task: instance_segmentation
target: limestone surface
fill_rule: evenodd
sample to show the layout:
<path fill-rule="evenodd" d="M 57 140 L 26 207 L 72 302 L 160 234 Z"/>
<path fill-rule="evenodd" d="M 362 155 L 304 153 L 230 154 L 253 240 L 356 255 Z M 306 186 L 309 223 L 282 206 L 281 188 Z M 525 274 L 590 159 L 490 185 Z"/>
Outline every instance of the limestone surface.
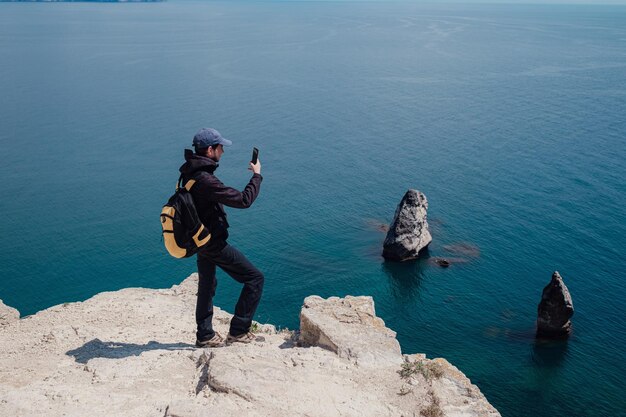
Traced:
<path fill-rule="evenodd" d="M 13 322 L 19 320 L 20 314 L 18 310 L 9 306 L 5 305 L 0 298 L 0 327 Z"/>
<path fill-rule="evenodd" d="M 568 289 L 558 271 L 554 271 L 550 282 L 544 289 L 542 293 L 542 298 L 538 307 L 537 334 L 539 337 L 552 338 L 560 338 L 565 337 L 570 333 L 571 327 L 571 318 L 574 312 L 571 296 Z"/>
<path fill-rule="evenodd" d="M 312 324 L 303 326 L 302 332 L 278 331 L 270 324 L 256 326 L 265 340 L 208 349 L 196 349 L 194 311 L 197 277 L 195 273 L 179 285 L 160 290 L 133 288 L 99 294 L 86 301 L 56 306 L 0 327 L 0 416 L 176 416 L 181 417 L 204 416 L 418 416 L 423 414 L 450 416 L 500 416 L 481 393 L 462 373 L 442 359 L 428 360 L 422 355 L 401 355 L 393 334 L 374 313 L 372 300 L 368 297 L 324 298 L 307 297 L 302 315 Z M 226 334 L 231 315 L 217 308 L 214 318 L 216 331 Z M 368 348 L 363 342 L 363 333 L 376 345 Z M 375 364 L 377 354 L 381 356 L 381 364 Z"/>
<path fill-rule="evenodd" d="M 427 220 L 428 203 L 425 195 L 417 190 L 409 189 L 405 194 L 398 206 L 383 245 L 383 257 L 388 260 L 403 261 L 417 258 L 421 251 L 426 248 L 432 240 Z"/>
<path fill-rule="evenodd" d="M 355 364 L 371 367 L 399 366 L 403 361 L 400 346 L 396 338 L 396 333 L 386 327 L 382 319 L 376 316 L 372 297 L 354 297 L 348 296 L 342 299 L 337 297 L 331 297 L 325 300 L 317 296 L 306 297 L 300 316 L 300 340 L 302 345 L 310 345 L 324 347 L 334 352 L 340 357 L 352 360 Z"/>

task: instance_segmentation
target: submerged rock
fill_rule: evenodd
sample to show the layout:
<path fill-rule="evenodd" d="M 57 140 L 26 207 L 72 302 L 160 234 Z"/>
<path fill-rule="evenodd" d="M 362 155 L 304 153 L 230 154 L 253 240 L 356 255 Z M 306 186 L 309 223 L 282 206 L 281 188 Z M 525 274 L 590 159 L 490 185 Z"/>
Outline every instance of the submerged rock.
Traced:
<path fill-rule="evenodd" d="M 563 338 L 569 335 L 571 328 L 571 323 L 570 319 L 574 312 L 572 301 L 569 291 L 558 271 L 555 271 L 552 276 L 551 282 L 544 288 L 541 301 L 538 307 L 537 332 L 537 337 L 550 338 Z"/>
<path fill-rule="evenodd" d="M 1 299 L 0 301 L 0 327 L 5 325 L 16 321 L 20 319 L 20 314 L 18 310 L 9 306 L 5 305 Z"/>
<path fill-rule="evenodd" d="M 449 267 L 451 263 L 450 262 L 449 260 L 442 258 L 436 258 L 434 261 L 436 264 L 442 267 Z"/>
<path fill-rule="evenodd" d="M 383 258 L 390 260 L 403 261 L 417 258 L 420 252 L 427 247 L 432 240 L 427 221 L 427 215 L 428 203 L 424 194 L 416 190 L 409 189 L 405 194 L 398 206 L 395 213 L 393 221 L 390 227 L 383 245 Z"/>
<path fill-rule="evenodd" d="M 377 219 L 367 219 L 366 222 L 369 227 L 374 230 L 379 231 L 377 232 L 387 233 L 389 229 L 389 225 Z"/>
<path fill-rule="evenodd" d="M 458 256 L 464 256 L 472 258 L 476 258 L 480 256 L 480 248 L 474 244 L 469 242 L 460 242 L 442 246 L 444 250 Z"/>

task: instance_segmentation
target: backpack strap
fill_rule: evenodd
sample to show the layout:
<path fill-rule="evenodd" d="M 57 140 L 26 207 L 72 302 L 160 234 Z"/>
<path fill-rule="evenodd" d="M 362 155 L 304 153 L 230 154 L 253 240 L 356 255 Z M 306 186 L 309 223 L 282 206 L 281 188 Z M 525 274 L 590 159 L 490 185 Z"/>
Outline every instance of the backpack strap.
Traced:
<path fill-rule="evenodd" d="M 183 185 L 183 175 L 181 174 L 177 182 L 176 187 L 176 191 L 178 191 L 181 187 L 185 188 L 189 193 L 191 189 L 194 186 L 197 181 L 197 180 L 193 178 L 189 180 Z M 194 176 L 200 172 L 197 172 L 193 174 Z"/>
<path fill-rule="evenodd" d="M 196 180 L 194 179 L 188 180 L 184 187 L 188 192 L 190 191 L 193 186 L 196 182 Z"/>

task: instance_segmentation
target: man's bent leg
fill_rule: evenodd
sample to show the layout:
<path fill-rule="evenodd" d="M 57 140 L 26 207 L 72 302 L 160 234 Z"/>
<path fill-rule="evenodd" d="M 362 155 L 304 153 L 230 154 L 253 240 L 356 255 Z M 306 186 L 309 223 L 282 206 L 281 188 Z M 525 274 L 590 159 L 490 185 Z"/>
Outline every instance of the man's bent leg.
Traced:
<path fill-rule="evenodd" d="M 216 274 L 216 268 L 215 264 L 210 257 L 200 251 L 197 256 L 197 263 L 199 279 L 198 284 L 196 310 L 195 317 L 196 315 L 197 331 L 196 335 L 198 340 L 206 340 L 212 338 L 215 333 L 212 326 L 213 310 L 213 299 L 217 285 Z"/>
<path fill-rule="evenodd" d="M 234 316 L 231 321 L 230 330 L 230 335 L 237 336 L 243 334 L 249 331 L 255 311 L 260 301 L 262 293 L 264 281 L 264 276 L 242 253 L 228 244 L 213 260 L 216 264 L 233 278 L 244 285 L 235 308 Z"/>

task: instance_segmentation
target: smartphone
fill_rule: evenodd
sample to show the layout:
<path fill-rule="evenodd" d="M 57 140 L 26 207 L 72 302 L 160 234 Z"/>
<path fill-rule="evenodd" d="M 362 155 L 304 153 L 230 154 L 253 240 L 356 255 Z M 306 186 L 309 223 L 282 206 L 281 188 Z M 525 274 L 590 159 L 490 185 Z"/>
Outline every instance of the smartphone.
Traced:
<path fill-rule="evenodd" d="M 256 164 L 257 163 L 259 150 L 255 147 L 253 149 L 251 162 L 254 164 Z"/>

